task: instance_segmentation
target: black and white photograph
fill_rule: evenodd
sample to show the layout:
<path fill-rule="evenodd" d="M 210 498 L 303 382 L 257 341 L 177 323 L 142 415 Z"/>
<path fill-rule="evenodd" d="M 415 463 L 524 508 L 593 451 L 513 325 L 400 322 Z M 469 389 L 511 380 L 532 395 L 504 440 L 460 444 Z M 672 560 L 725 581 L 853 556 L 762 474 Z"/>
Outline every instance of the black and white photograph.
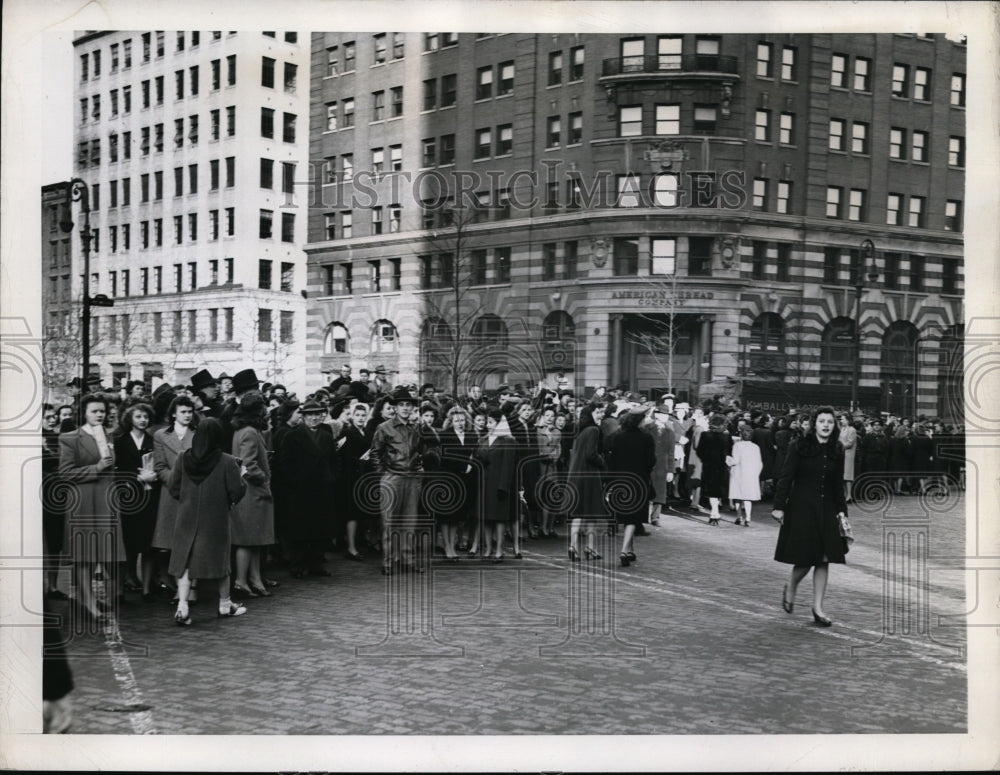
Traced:
<path fill-rule="evenodd" d="M 3 4 L 3 246 L 0 256 L 0 683 L 0 763 L 13 769 L 243 769 L 256 771 L 989 770 L 998 765 L 1000 344 L 998 10 L 996 3 L 463 2 L 15 3 Z"/>

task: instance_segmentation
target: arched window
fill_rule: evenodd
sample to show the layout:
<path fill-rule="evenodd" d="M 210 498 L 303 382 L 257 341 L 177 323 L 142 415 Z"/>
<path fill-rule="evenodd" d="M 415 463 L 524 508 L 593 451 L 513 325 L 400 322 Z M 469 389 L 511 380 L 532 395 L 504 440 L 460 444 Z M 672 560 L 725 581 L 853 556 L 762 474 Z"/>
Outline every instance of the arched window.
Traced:
<path fill-rule="evenodd" d="M 328 325 L 325 331 L 323 350 L 323 355 L 334 355 L 340 353 L 348 353 L 350 339 L 348 331 L 340 322 L 335 322 Z"/>
<path fill-rule="evenodd" d="M 573 318 L 567 312 L 560 310 L 554 310 L 547 315 L 543 323 L 543 341 L 563 341 L 575 338 L 575 324 Z"/>
<path fill-rule="evenodd" d="M 759 315 L 753 322 L 750 332 L 750 351 L 780 352 L 784 350 L 784 322 L 778 314 L 769 312 Z"/>
<path fill-rule="evenodd" d="M 889 326 L 883 337 L 881 367 L 888 411 L 895 414 L 909 416 L 916 416 L 916 377 L 918 332 L 915 326 L 908 321 L 896 321 Z"/>
<path fill-rule="evenodd" d="M 486 390 L 494 390 L 507 379 L 509 355 L 507 349 L 509 339 L 507 326 L 502 319 L 493 314 L 485 314 L 475 320 L 470 330 L 470 347 L 467 352 L 463 352 L 463 360 L 468 366 L 463 378 L 470 384 L 479 384 Z"/>
<path fill-rule="evenodd" d="M 575 323 L 571 315 L 561 310 L 554 310 L 547 315 L 543 322 L 543 340 L 542 344 L 543 362 L 544 367 L 547 372 L 559 372 L 563 373 L 573 371 L 575 367 L 575 352 L 576 348 L 575 333 Z"/>
<path fill-rule="evenodd" d="M 830 321 L 824 328 L 822 338 L 820 372 L 820 383 L 825 384 L 848 384 L 852 378 L 854 365 L 854 321 L 846 317 L 837 317 Z"/>
<path fill-rule="evenodd" d="M 474 343 L 481 346 L 486 345 L 497 345 L 506 346 L 508 342 L 508 329 L 503 320 L 494 314 L 485 314 L 476 319 L 471 330 L 471 337 Z"/>
<path fill-rule="evenodd" d="M 385 354 L 389 354 L 397 352 L 398 346 L 398 338 L 396 328 L 390 321 L 382 319 L 377 321 L 373 326 L 370 353 Z"/>

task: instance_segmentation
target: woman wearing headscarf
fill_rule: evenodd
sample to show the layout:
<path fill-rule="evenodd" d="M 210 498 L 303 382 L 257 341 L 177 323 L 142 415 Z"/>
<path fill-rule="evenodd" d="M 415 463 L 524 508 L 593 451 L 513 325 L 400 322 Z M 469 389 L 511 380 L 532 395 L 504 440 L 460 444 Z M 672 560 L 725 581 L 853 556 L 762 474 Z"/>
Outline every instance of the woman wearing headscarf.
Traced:
<path fill-rule="evenodd" d="M 334 511 L 337 495 L 334 486 L 336 459 L 336 444 L 331 434 L 320 429 L 326 411 L 319 402 L 309 400 L 299 408 L 304 420 L 281 437 L 281 445 L 276 452 L 277 468 L 282 471 L 287 509 L 286 530 L 291 560 L 291 575 L 297 579 L 307 575 L 326 576 L 332 575 L 325 567 L 324 550 L 334 533 Z M 251 583 L 251 594 L 265 596 L 269 594 L 264 587 Z"/>
<path fill-rule="evenodd" d="M 493 562 L 503 562 L 504 530 L 517 516 L 517 493 L 515 479 L 516 444 L 510 433 L 506 417 L 499 408 L 491 408 L 487 415 L 487 436 L 479 445 L 476 455 L 482 466 L 480 503 L 482 508 L 482 533 L 484 540 L 484 558 L 491 553 L 491 530 L 495 545 Z"/>
<path fill-rule="evenodd" d="M 60 452 L 59 473 L 61 481 L 72 486 L 75 492 L 66 511 L 67 523 L 66 535 L 72 563 L 73 581 L 80 597 L 77 602 L 84 614 L 99 620 L 102 616 L 91 586 L 96 565 L 100 563 L 109 581 L 107 589 L 117 591 L 118 565 L 124 562 L 126 555 L 119 523 L 113 507 L 110 491 L 114 481 L 114 448 L 107 437 L 104 423 L 108 405 L 107 400 L 101 395 L 92 394 L 82 397 L 80 404 L 81 424 L 76 430 L 63 433 L 59 436 Z"/>
<path fill-rule="evenodd" d="M 477 437 L 468 427 L 468 413 L 459 404 L 449 410 L 445 428 L 440 433 L 441 468 L 447 475 L 448 492 L 452 496 L 436 511 L 443 540 L 446 558 L 453 562 L 458 560 L 456 543 L 459 527 L 468 521 L 468 515 L 475 497 L 475 476 L 474 457 L 477 446 Z"/>
<path fill-rule="evenodd" d="M 179 501 L 171 549 L 169 572 L 178 579 L 178 605 L 174 617 L 177 625 L 188 626 L 192 623 L 188 605 L 192 579 L 217 579 L 219 596 L 218 617 L 231 617 L 246 614 L 246 607 L 232 603 L 229 590 L 231 526 L 230 511 L 244 497 L 247 488 L 241 477 L 241 467 L 234 457 L 222 451 L 225 433 L 222 423 L 214 418 L 205 418 L 195 432 L 192 446 L 179 457 L 171 472 L 168 487 L 171 495 Z"/>
<path fill-rule="evenodd" d="M 740 437 L 733 445 L 731 456 L 733 462 L 729 474 L 729 498 L 736 504 L 736 524 L 749 527 L 751 522 L 752 502 L 761 500 L 761 475 L 764 467 L 760 447 L 753 439 L 753 431 L 746 426 L 741 430 Z M 741 516 L 741 504 L 743 510 Z"/>
<path fill-rule="evenodd" d="M 141 555 L 141 589 L 143 601 L 149 602 L 153 600 L 152 586 L 154 575 L 154 552 L 152 545 L 160 494 L 160 484 L 154 469 L 154 442 L 147 430 L 153 415 L 151 407 L 144 403 L 133 403 L 124 413 L 121 421 L 122 433 L 114 440 L 119 509 L 127 560 L 126 583 L 138 584 L 135 578 L 137 562 Z"/>
<path fill-rule="evenodd" d="M 619 430 L 610 439 L 610 448 L 607 456 L 609 495 L 614 488 L 619 491 L 610 498 L 612 502 L 623 504 L 614 511 L 618 523 L 624 525 L 620 562 L 623 567 L 627 567 L 636 560 L 633 543 L 636 528 L 649 518 L 649 504 L 653 495 L 652 474 L 656 464 L 656 444 L 652 435 L 642 428 L 647 412 L 646 408 L 641 406 L 629 410 L 620 416 Z"/>
<path fill-rule="evenodd" d="M 720 518 L 719 507 L 721 499 L 728 496 L 729 489 L 728 480 L 728 459 L 731 455 L 733 444 L 732 438 L 725 428 L 726 422 L 725 415 L 713 414 L 709 419 L 709 430 L 702 433 L 697 445 L 696 451 L 702 462 L 701 490 L 703 495 L 709 499 L 710 506 L 709 525 L 718 525 Z"/>
<path fill-rule="evenodd" d="M 813 568 L 813 619 L 818 626 L 829 627 L 833 623 L 825 615 L 823 604 L 828 578 L 828 564 L 845 562 L 846 544 L 841 535 L 839 518 L 848 515 L 843 485 L 844 450 L 838 441 L 838 431 L 832 407 L 821 407 L 815 412 L 806 435 L 791 445 L 777 486 L 772 514 L 781 524 L 774 559 L 793 566 L 789 583 L 783 589 L 782 608 L 792 614 L 798 585 Z"/>
<path fill-rule="evenodd" d="M 255 391 L 243 395 L 232 419 L 232 453 L 242 464 L 246 470 L 244 478 L 248 486 L 247 494 L 232 511 L 232 543 L 236 548 L 236 577 L 233 584 L 234 593 L 258 597 L 259 591 L 267 588 L 261 574 L 261 550 L 274 543 L 274 504 L 270 483 L 271 476 L 267 449 L 262 433 L 266 426 L 266 405 L 262 395 Z"/>
<path fill-rule="evenodd" d="M 584 551 L 586 559 L 602 559 L 595 547 L 597 521 L 607 521 L 608 515 L 604 497 L 602 477 L 607 468 L 601 448 L 600 424 L 605 414 L 605 405 L 586 405 L 581 411 L 569 464 L 568 484 L 575 494 L 569 542 L 568 555 L 571 561 L 579 561 L 578 541 L 581 529 L 587 528 L 587 545 Z"/>

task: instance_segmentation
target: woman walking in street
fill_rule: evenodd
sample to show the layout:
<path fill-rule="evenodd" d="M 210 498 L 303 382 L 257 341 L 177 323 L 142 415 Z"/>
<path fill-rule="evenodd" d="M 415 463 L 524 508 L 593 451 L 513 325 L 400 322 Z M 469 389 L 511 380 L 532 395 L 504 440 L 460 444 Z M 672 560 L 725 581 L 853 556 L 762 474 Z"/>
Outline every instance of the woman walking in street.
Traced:
<path fill-rule="evenodd" d="M 636 528 L 644 523 L 649 515 L 649 504 L 653 494 L 651 476 L 656 464 L 656 444 L 652 436 L 641 428 L 648 410 L 641 406 L 627 411 L 621 418 L 619 431 L 611 437 L 607 463 L 609 492 L 619 489 L 611 501 L 623 503 L 623 508 L 615 510 L 615 517 L 624 527 L 620 559 L 621 566 L 627 567 L 636 560 L 633 543 Z"/>
<path fill-rule="evenodd" d="M 152 545 L 160 494 L 160 484 L 154 469 L 154 442 L 147 429 L 152 419 L 152 408 L 143 403 L 134 403 L 126 410 L 121 421 L 123 432 L 114 441 L 120 507 L 119 512 L 127 558 L 126 585 L 131 584 L 142 593 L 143 602 L 153 601 L 152 584 L 154 580 L 154 552 Z M 141 583 L 135 576 L 138 560 L 141 555 Z"/>
<path fill-rule="evenodd" d="M 719 508 L 721 499 L 729 495 L 727 458 L 731 456 L 733 441 L 727 430 L 725 416 L 720 414 L 713 414 L 709 420 L 709 430 L 702 433 L 696 447 L 696 452 L 702 463 L 701 488 L 703 495 L 709 498 L 710 508 L 708 525 L 718 525 L 720 518 Z"/>
<path fill-rule="evenodd" d="M 102 395 L 91 394 L 83 397 L 80 402 L 81 424 L 76 430 L 63 433 L 59 436 L 60 452 L 59 473 L 61 481 L 74 487 L 75 493 L 67 510 L 67 527 L 65 534 L 72 562 L 73 580 L 78 596 L 77 603 L 81 613 L 98 620 L 102 617 L 92 586 L 96 564 L 102 565 L 109 594 L 116 594 L 118 587 L 116 581 L 120 564 L 124 562 L 126 556 L 119 523 L 109 497 L 114 480 L 114 451 L 106 435 L 104 422 L 108 407 L 107 401 Z"/>
<path fill-rule="evenodd" d="M 761 474 L 763 469 L 762 454 L 758 444 L 752 441 L 753 432 L 745 426 L 741 432 L 741 438 L 734 443 L 731 455 L 733 462 L 730 470 L 729 487 L 729 498 L 736 504 L 736 519 L 735 524 L 750 527 L 752 503 L 761 499 Z M 743 510 L 741 515 L 741 504 Z"/>
<path fill-rule="evenodd" d="M 823 407 L 816 410 L 808 434 L 791 446 L 777 487 L 772 514 L 780 526 L 774 560 L 793 565 L 788 585 L 784 586 L 782 605 L 786 613 L 792 613 L 798 585 L 812 568 L 813 572 L 813 618 L 817 625 L 828 627 L 833 623 L 825 615 L 824 598 L 827 587 L 829 563 L 845 563 L 846 545 L 840 534 L 840 517 L 846 518 L 847 508 L 843 485 L 844 450 L 838 441 L 838 431 L 832 407 Z"/>
<path fill-rule="evenodd" d="M 232 543 L 236 548 L 236 577 L 233 584 L 234 591 L 247 596 L 258 596 L 256 590 L 266 589 L 261 573 L 261 549 L 274 543 L 274 506 L 270 483 L 270 469 L 267 450 L 262 434 L 266 426 L 266 406 L 261 393 L 252 392 L 243 396 L 232 419 L 233 434 L 232 453 L 241 463 L 246 470 L 244 478 L 248 485 L 247 494 L 232 511 Z"/>
<path fill-rule="evenodd" d="M 484 547 L 483 558 L 491 553 L 491 531 L 493 540 L 493 562 L 498 563 L 503 561 L 504 531 L 517 516 L 517 494 L 515 478 L 516 443 L 510 433 L 506 417 L 499 408 L 491 408 L 487 415 L 487 436 L 480 444 L 476 453 L 482 467 L 481 483 L 482 531 Z"/>
<path fill-rule="evenodd" d="M 194 434 L 192 447 L 179 456 L 170 475 L 168 486 L 170 494 L 179 502 L 171 548 L 170 573 L 178 579 L 178 603 L 174 619 L 179 626 L 189 626 L 192 622 L 189 610 L 189 593 L 193 579 L 218 580 L 218 617 L 239 616 L 246 613 L 246 607 L 232 603 L 229 590 L 231 522 L 230 509 L 244 497 L 246 486 L 241 477 L 241 468 L 234 457 L 221 451 L 225 433 L 221 422 L 214 418 L 205 418 Z"/>
<path fill-rule="evenodd" d="M 581 410 L 575 440 L 573 444 L 568 471 L 568 485 L 575 494 L 568 552 L 569 559 L 575 562 L 580 560 L 578 548 L 579 533 L 585 528 L 587 535 L 587 544 L 583 555 L 589 560 L 602 559 L 595 546 L 596 528 L 598 521 L 606 521 L 608 516 L 604 495 L 602 478 L 607 469 L 601 448 L 600 425 L 605 413 L 605 405 L 587 405 Z"/>

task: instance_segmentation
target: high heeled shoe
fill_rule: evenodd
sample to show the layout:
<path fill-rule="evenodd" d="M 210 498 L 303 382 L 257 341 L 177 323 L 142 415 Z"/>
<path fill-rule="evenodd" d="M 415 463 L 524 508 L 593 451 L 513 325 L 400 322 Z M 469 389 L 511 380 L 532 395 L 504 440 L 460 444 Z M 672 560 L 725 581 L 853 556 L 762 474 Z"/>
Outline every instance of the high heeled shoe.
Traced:
<path fill-rule="evenodd" d="M 620 552 L 620 563 L 622 567 L 629 567 L 631 561 L 627 552 Z"/>
<path fill-rule="evenodd" d="M 243 585 L 234 582 L 232 586 L 232 591 L 233 597 L 246 597 L 255 598 L 261 596 L 250 587 L 244 587 Z"/>
<path fill-rule="evenodd" d="M 580 555 L 575 547 L 570 547 L 568 550 L 568 555 L 569 559 L 573 562 L 580 562 Z"/>
<path fill-rule="evenodd" d="M 189 626 L 193 623 L 189 611 L 187 614 L 183 614 L 179 611 L 177 611 L 174 616 L 175 623 L 179 626 Z"/>
<path fill-rule="evenodd" d="M 824 627 L 828 627 L 832 626 L 832 622 L 829 618 L 821 616 L 812 608 L 812 613 L 814 618 L 814 622 L 819 626 Z"/>
<path fill-rule="evenodd" d="M 260 587 L 250 584 L 250 590 L 254 593 L 259 597 L 268 597 L 272 596 L 272 593 L 264 587 Z"/>
<path fill-rule="evenodd" d="M 588 548 L 585 548 L 584 553 L 584 557 L 589 560 L 598 560 L 602 559 L 602 556 L 592 549 Z"/>
<path fill-rule="evenodd" d="M 787 584 L 783 587 L 782 600 L 782 607 L 785 612 L 789 614 L 793 613 L 794 607 L 794 601 L 788 601 L 787 596 L 788 585 Z"/>

